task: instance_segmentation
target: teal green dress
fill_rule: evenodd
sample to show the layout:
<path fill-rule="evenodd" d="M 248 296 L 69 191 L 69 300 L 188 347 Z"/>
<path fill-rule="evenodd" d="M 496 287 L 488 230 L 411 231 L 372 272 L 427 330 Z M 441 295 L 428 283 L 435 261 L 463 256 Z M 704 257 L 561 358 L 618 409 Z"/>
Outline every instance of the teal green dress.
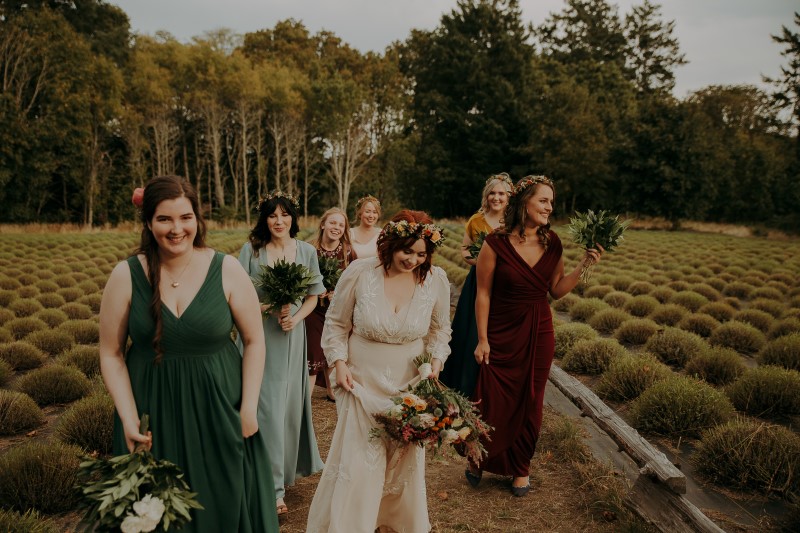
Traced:
<path fill-rule="evenodd" d="M 217 533 L 222 532 L 279 532 L 272 479 L 266 474 L 270 464 L 268 452 L 259 434 L 247 439 L 242 438 L 239 410 L 242 390 L 242 358 L 231 338 L 233 319 L 222 286 L 222 264 L 224 255 L 216 252 L 201 289 L 179 319 L 166 306 L 162 306 L 162 363 L 153 365 L 155 354 L 152 345 L 155 327 L 149 311 L 151 287 L 138 258 L 128 258 L 132 281 L 132 293 L 128 330 L 132 343 L 125 356 L 138 414 L 149 413 L 153 438 L 152 451 L 156 458 L 172 461 L 179 466 L 204 509 L 192 511 L 192 521 L 181 531 Z M 115 415 L 114 438 L 114 454 L 128 454 L 120 419 Z"/>
<path fill-rule="evenodd" d="M 285 494 L 285 487 L 293 484 L 296 478 L 307 476 L 322 470 L 324 465 L 319 453 L 313 426 L 309 376 L 308 377 L 306 328 L 304 320 L 289 332 L 282 331 L 277 318 L 271 316 L 262 320 L 266 343 L 266 362 L 259 401 L 258 416 L 261 437 L 267 446 L 272 463 L 272 473 L 276 498 L 282 498 Z M 323 294 L 325 290 L 320 272 L 315 248 L 308 243 L 296 239 L 297 249 L 295 263 L 306 265 L 315 278 L 307 294 L 316 295 Z M 262 265 L 267 265 L 267 253 L 264 247 L 257 256 L 249 242 L 243 246 L 239 256 L 240 263 L 253 279 L 260 275 Z M 291 308 L 291 314 L 296 313 L 299 308 L 296 302 Z M 259 296 L 264 296 L 259 288 Z"/>

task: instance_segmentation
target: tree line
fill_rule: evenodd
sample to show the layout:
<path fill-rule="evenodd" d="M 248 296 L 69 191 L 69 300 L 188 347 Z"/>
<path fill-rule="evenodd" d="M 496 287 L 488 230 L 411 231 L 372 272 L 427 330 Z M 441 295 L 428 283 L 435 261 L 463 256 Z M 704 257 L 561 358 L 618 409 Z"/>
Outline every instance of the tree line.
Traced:
<path fill-rule="evenodd" d="M 772 38 L 783 46 L 784 65 L 778 78 L 767 80 L 772 92 L 747 85 L 705 87 L 680 100 L 672 95 L 675 68 L 687 62 L 674 35 L 674 21 L 664 20 L 659 5 L 647 0 L 624 13 L 607 0 L 567 0 L 538 27 L 523 21 L 518 0 L 462 0 L 430 31 L 412 30 L 406 41 L 393 43 L 382 53 L 362 53 L 328 30 L 312 34 L 299 20 L 283 20 L 271 28 L 240 35 L 228 30 L 210 31 L 183 44 L 164 31 L 153 35 L 131 35 L 128 17 L 120 8 L 100 0 L 0 0 L 0 221 L 19 223 L 35 221 L 112 224 L 134 217 L 129 193 L 155 175 L 183 174 L 197 186 L 205 212 L 214 220 L 249 219 L 259 196 L 276 187 L 298 195 L 304 214 L 317 214 L 334 204 L 345 208 L 365 192 L 378 195 L 389 209 L 403 205 L 426 209 L 436 216 L 466 216 L 476 210 L 483 181 L 492 173 L 546 174 L 557 182 L 557 209 L 564 215 L 576 209 L 601 208 L 666 218 L 677 224 L 683 219 L 763 224 L 794 230 L 800 229 L 800 34 L 785 25 Z"/>

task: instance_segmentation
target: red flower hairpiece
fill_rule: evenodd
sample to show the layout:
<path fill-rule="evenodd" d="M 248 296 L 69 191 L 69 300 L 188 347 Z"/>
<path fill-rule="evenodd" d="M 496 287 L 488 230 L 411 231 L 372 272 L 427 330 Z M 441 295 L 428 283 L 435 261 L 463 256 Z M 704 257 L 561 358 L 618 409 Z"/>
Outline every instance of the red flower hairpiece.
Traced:
<path fill-rule="evenodd" d="M 138 187 L 134 189 L 131 200 L 134 206 L 138 208 L 141 208 L 143 204 L 144 188 Z"/>

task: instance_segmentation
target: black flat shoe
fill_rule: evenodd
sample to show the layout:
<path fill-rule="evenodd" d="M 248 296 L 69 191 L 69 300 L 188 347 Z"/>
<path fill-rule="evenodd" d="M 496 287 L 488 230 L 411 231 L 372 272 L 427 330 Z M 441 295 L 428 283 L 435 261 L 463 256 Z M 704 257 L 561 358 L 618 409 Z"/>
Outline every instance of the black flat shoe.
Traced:
<path fill-rule="evenodd" d="M 521 487 L 517 487 L 512 485 L 511 487 L 511 491 L 514 497 L 523 497 L 528 494 L 531 488 L 530 484 Z"/>
<path fill-rule="evenodd" d="M 464 473 L 467 480 L 472 487 L 477 487 L 477 486 L 481 480 L 482 475 L 482 471 L 479 471 L 479 474 L 477 475 L 474 474 L 467 468 Z"/>

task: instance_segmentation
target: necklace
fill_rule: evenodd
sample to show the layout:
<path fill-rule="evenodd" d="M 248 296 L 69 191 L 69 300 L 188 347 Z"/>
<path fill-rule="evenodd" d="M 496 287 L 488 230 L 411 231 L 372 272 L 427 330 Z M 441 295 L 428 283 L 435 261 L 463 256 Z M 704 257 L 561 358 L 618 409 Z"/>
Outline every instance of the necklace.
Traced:
<path fill-rule="evenodd" d="M 190 257 L 190 259 L 179 275 L 174 279 L 167 269 L 162 267 L 163 272 L 165 272 L 171 281 L 171 287 L 176 288 L 180 286 L 180 279 L 186 271 L 191 263 L 193 258 L 194 250 L 193 248 Z"/>

